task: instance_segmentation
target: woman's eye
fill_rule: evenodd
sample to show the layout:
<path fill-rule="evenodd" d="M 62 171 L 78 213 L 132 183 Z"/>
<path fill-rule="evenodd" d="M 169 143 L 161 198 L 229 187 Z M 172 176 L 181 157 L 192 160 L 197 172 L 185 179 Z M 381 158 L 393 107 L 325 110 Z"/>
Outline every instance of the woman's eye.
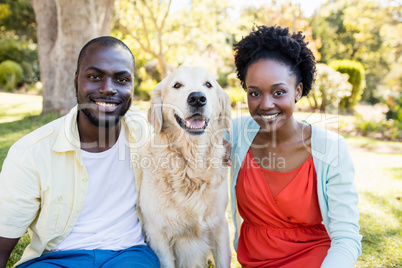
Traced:
<path fill-rule="evenodd" d="M 284 94 L 284 91 L 275 91 L 274 94 L 276 96 L 280 96 Z"/>
<path fill-rule="evenodd" d="M 207 88 L 211 88 L 212 86 L 210 82 L 206 82 L 205 85 Z"/>
<path fill-rule="evenodd" d="M 176 82 L 173 87 L 177 89 L 181 87 L 183 85 L 178 82 Z"/>
<path fill-rule="evenodd" d="M 259 93 L 254 91 L 252 92 L 250 92 L 249 95 L 253 97 L 255 97 L 259 96 Z"/>

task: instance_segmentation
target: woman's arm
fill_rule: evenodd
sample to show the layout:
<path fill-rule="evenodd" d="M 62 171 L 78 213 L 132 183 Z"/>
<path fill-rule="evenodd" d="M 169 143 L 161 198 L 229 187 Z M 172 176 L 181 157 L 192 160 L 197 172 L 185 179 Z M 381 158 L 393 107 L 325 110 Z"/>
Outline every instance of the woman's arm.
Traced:
<path fill-rule="evenodd" d="M 344 267 L 343 268 L 353 267 L 358 257 L 361 253 L 361 241 L 362 237 L 359 233 L 359 225 L 358 198 L 358 194 L 354 182 L 355 173 L 353 163 L 348 150 L 344 139 L 340 138 L 336 143 L 339 149 L 338 153 L 328 166 L 326 182 L 326 197 L 328 204 L 328 212 L 329 222 L 327 230 L 331 239 L 331 246 L 326 257 L 321 267 L 330 268 Z"/>

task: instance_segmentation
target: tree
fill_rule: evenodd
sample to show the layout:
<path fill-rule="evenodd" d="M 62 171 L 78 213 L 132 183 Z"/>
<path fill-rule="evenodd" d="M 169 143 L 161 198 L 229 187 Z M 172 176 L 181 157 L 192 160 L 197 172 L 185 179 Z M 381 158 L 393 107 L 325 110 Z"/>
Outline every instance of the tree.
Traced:
<path fill-rule="evenodd" d="M 73 82 L 78 54 L 83 45 L 91 39 L 100 36 L 109 34 L 112 20 L 114 0 L 77 0 L 73 1 L 69 0 L 32 0 L 37 26 L 38 53 L 39 55 L 40 75 L 43 86 L 43 112 L 54 111 L 60 114 L 64 114 L 76 104 L 75 92 Z"/>
<path fill-rule="evenodd" d="M 36 81 L 39 76 L 39 71 L 36 38 L 36 24 L 33 9 L 30 0 L 0 0 L 0 63 L 9 60 L 15 61 L 23 67 L 23 77 L 21 82 L 25 83 L 26 82 L 30 83 Z M 12 88 L 13 91 L 16 88 Z"/>
<path fill-rule="evenodd" d="M 167 75 L 167 66 L 165 54 L 167 49 L 164 45 L 163 40 L 163 34 L 166 30 L 166 20 L 168 16 L 171 4 L 171 0 L 167 1 L 152 1 L 140 0 L 138 1 L 119 1 L 117 4 L 115 24 L 117 27 L 123 34 L 128 35 L 138 43 L 144 52 L 152 55 L 158 61 L 161 71 L 162 78 Z M 132 22 L 138 20 L 137 24 Z"/>
<path fill-rule="evenodd" d="M 328 63 L 333 60 L 340 60 L 345 59 L 358 61 L 362 63 L 366 71 L 366 79 L 367 87 L 363 94 L 362 99 L 368 101 L 375 101 L 376 93 L 380 85 L 384 84 L 384 79 L 390 68 L 393 52 L 397 47 L 393 45 L 398 42 L 392 42 L 399 38 L 397 25 L 391 28 L 388 27 L 393 23 L 396 24 L 398 14 L 397 10 L 392 10 L 383 3 L 371 0 L 337 0 L 323 6 L 321 6 L 320 12 L 314 15 L 311 21 L 314 38 L 320 38 L 324 40 L 322 46 L 319 50 L 322 56 L 322 63 Z"/>
<path fill-rule="evenodd" d="M 270 5 L 263 5 L 259 7 L 248 7 L 242 11 L 239 22 L 239 30 L 236 34 L 236 40 L 238 40 L 249 33 L 253 25 L 259 25 L 288 27 L 291 33 L 292 32 L 302 31 L 305 36 L 305 40 L 309 43 L 308 46 L 312 51 L 317 61 L 320 61 L 321 56 L 318 50 L 321 46 L 321 38 L 313 39 L 313 32 L 308 20 L 304 16 L 299 5 L 292 4 L 292 1 L 278 1 L 272 0 Z"/>
<path fill-rule="evenodd" d="M 131 46 L 137 61 L 144 62 L 157 60 L 161 79 L 165 77 L 170 69 L 182 64 L 193 64 L 189 58 L 198 58 L 197 65 L 203 65 L 199 60 L 214 59 L 223 61 L 223 55 L 230 55 L 231 48 L 227 41 L 229 29 L 232 25 L 228 21 L 228 14 L 227 10 L 230 6 L 228 0 L 216 1 L 212 0 L 190 1 L 181 7 L 175 7 L 174 14 L 172 11 L 171 0 L 116 0 L 115 21 L 116 35 L 120 38 L 126 40 Z M 208 69 L 214 73 L 210 68 L 220 68 L 211 64 Z"/>
<path fill-rule="evenodd" d="M 339 102 L 342 98 L 347 97 L 351 95 L 352 85 L 348 81 L 349 78 L 347 74 L 343 74 L 335 70 L 329 66 L 325 64 L 319 63 L 317 66 L 317 72 L 316 79 L 311 91 L 308 96 L 307 100 L 309 101 L 310 107 L 314 110 L 319 108 L 321 112 L 334 112 L 330 110 L 333 110 L 339 108 Z"/>
<path fill-rule="evenodd" d="M 2 0 L 0 3 L 0 28 L 2 32 L 11 32 L 20 39 L 27 40 L 31 40 L 36 43 L 36 26 L 34 14 L 30 0 Z"/>

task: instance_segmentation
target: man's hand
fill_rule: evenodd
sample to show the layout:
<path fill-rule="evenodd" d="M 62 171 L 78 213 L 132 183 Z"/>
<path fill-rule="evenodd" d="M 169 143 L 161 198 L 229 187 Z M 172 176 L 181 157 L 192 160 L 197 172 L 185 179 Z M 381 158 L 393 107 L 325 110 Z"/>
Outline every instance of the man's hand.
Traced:
<path fill-rule="evenodd" d="M 0 268 L 5 268 L 10 255 L 16 244 L 18 243 L 19 239 L 19 238 L 12 239 L 8 238 L 0 237 Z"/>
<path fill-rule="evenodd" d="M 232 149 L 231 143 L 227 141 L 224 138 L 223 142 L 223 146 L 224 146 L 226 150 L 225 149 L 225 154 L 223 158 L 223 163 L 226 163 L 227 166 L 231 166 L 232 165 L 231 160 L 231 147 Z"/>

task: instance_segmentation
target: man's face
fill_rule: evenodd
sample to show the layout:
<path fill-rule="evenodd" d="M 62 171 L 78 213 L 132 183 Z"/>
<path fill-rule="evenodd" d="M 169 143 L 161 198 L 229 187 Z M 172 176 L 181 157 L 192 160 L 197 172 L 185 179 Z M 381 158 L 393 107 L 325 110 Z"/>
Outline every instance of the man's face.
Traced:
<path fill-rule="evenodd" d="M 78 106 L 79 104 L 80 116 L 84 116 L 91 124 L 101 127 L 111 127 L 117 124 L 130 107 L 134 78 L 134 66 L 131 55 L 127 50 L 120 46 L 114 47 L 104 47 L 97 44 L 93 44 L 88 47 L 80 63 L 80 67 L 75 76 L 75 84 Z"/>

